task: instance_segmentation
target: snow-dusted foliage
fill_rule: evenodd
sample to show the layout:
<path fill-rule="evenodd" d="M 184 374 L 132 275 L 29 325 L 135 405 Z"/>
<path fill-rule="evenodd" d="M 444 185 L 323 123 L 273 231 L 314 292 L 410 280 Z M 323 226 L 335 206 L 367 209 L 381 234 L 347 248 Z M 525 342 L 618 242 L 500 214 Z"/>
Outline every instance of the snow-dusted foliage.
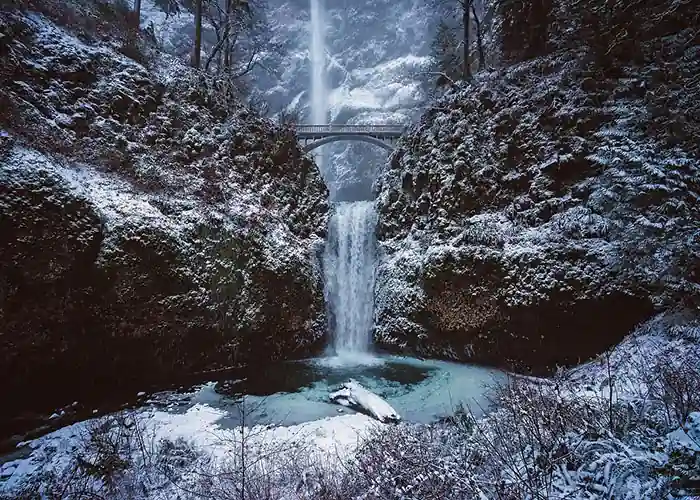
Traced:
<path fill-rule="evenodd" d="M 664 12 L 662 2 L 648 3 L 648 16 L 656 16 L 658 29 L 647 32 L 637 43 L 640 54 L 625 60 L 616 49 L 613 70 L 594 58 L 596 47 L 577 42 L 579 20 L 566 2 L 557 2 L 552 23 L 553 48 L 549 54 L 478 74 L 470 83 L 459 83 L 437 100 L 404 138 L 376 183 L 380 243 L 384 255 L 377 276 L 377 341 L 419 352 L 499 362 L 509 359 L 541 369 L 585 359 L 620 340 L 636 324 L 650 317 L 656 309 L 683 303 L 694 305 L 700 295 L 700 197 L 697 143 L 690 138 L 699 131 L 694 103 L 700 95 L 697 79 L 698 55 L 692 27 L 678 22 L 678 9 L 698 10 L 686 1 Z M 663 102 L 675 112 L 658 114 Z"/>
<path fill-rule="evenodd" d="M 143 38 L 136 38 L 147 65 L 122 52 L 118 19 L 101 26 L 103 11 L 115 8 L 99 0 L 60 2 L 34 0 L 0 11 L 0 32 L 13 34 L 4 39 L 0 59 L 0 311 L 1 372 L 11 396 L 53 384 L 45 375 L 50 368 L 62 372 L 61 384 L 90 372 L 127 383 L 180 371 L 243 363 L 252 356 L 268 359 L 304 354 L 324 335 L 322 280 L 314 261 L 325 227 L 327 191 L 312 162 L 303 156 L 290 130 L 276 127 L 247 108 L 231 90 L 213 78 L 203 76 L 150 46 Z"/>
<path fill-rule="evenodd" d="M 391 428 L 379 428 L 359 448 L 351 461 L 337 498 L 388 499 L 582 499 L 615 498 L 634 500 L 656 500 L 696 494 L 700 467 L 700 400 L 695 396 L 700 390 L 700 368 L 698 364 L 700 332 L 697 318 L 682 314 L 658 317 L 642 327 L 611 352 L 571 372 L 562 372 L 550 380 L 515 378 L 494 388 L 493 411 L 479 421 L 460 408 L 449 421 L 431 425 L 403 425 Z M 672 397 L 677 393 L 669 388 L 660 394 L 640 380 L 667 379 L 670 371 L 688 381 L 684 397 Z M 667 409 L 684 411 L 681 419 L 668 418 Z"/>
<path fill-rule="evenodd" d="M 314 498 L 325 482 L 333 482 L 336 468 L 346 461 L 368 430 L 381 424 L 364 415 L 345 415 L 288 427 L 250 426 L 246 422 L 234 427 L 223 424 L 229 412 L 244 416 L 253 409 L 241 404 L 225 412 L 215 410 L 204 404 L 197 404 L 179 414 L 152 408 L 127 410 L 65 427 L 25 445 L 28 456 L 7 461 L 0 466 L 0 499 L 59 498 L 69 500 L 104 498 L 115 500 L 228 499 L 281 499 L 297 500 Z"/>

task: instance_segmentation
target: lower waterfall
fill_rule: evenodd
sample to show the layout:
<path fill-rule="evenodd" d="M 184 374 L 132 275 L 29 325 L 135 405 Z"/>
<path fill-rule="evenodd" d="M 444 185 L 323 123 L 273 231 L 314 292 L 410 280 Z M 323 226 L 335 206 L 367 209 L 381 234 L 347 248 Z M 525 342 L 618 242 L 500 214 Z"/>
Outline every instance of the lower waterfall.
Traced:
<path fill-rule="evenodd" d="M 328 237 L 324 258 L 324 268 L 326 287 L 325 291 L 329 317 L 329 327 L 332 337 L 331 347 L 334 354 L 342 358 L 362 358 L 370 353 L 372 340 L 374 301 L 374 285 L 376 261 L 376 242 L 375 231 L 377 219 L 373 201 L 335 203 L 329 225 Z"/>

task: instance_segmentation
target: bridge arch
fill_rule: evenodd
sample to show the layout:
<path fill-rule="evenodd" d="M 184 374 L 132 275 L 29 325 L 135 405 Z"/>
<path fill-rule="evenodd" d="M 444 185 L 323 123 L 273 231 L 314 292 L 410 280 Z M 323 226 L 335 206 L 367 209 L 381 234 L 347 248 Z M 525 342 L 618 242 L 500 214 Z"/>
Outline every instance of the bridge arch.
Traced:
<path fill-rule="evenodd" d="M 320 125 L 300 125 L 296 127 L 297 138 L 305 143 L 303 151 L 307 153 L 323 145 L 343 140 L 365 142 L 382 148 L 390 152 L 393 151 L 395 143 L 405 130 L 404 126 L 400 125 L 352 125 L 324 124 Z"/>
<path fill-rule="evenodd" d="M 358 141 L 368 143 L 377 146 L 386 150 L 390 153 L 394 150 L 393 146 L 384 140 L 365 135 L 353 134 L 346 134 L 344 135 L 332 135 L 321 138 L 309 144 L 305 145 L 303 152 L 307 153 L 326 144 L 341 141 Z"/>

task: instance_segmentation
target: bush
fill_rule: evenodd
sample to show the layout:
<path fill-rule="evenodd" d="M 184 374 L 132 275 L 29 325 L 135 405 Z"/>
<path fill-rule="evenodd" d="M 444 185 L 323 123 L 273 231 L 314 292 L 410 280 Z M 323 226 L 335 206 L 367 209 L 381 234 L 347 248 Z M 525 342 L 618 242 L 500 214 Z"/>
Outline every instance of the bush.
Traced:
<path fill-rule="evenodd" d="M 554 20 L 553 15 L 553 5 L 551 0 L 498 0 L 498 9 L 502 22 L 501 42 L 503 55 L 506 60 L 518 61 L 545 55 L 551 51 L 550 36 L 550 26 Z"/>
<path fill-rule="evenodd" d="M 378 431 L 359 448 L 333 495 L 319 498 L 408 499 L 453 498 L 530 499 L 589 498 L 591 494 L 614 498 L 665 498 L 682 490 L 691 491 L 693 474 L 700 466 L 699 458 L 691 445 L 669 436 L 668 432 L 683 433 L 692 441 L 700 438 L 685 429 L 700 416 L 700 378 L 700 351 L 690 343 L 679 349 L 679 341 L 660 340 L 656 346 L 644 338 L 645 352 L 632 355 L 633 347 L 626 345 L 624 353 L 606 354 L 600 358 L 600 372 L 595 366 L 588 368 L 591 380 L 600 385 L 597 389 L 572 374 L 560 374 L 547 381 L 535 381 L 519 377 L 511 377 L 491 389 L 491 413 L 479 420 L 463 408 L 458 408 L 453 417 L 431 426 L 402 425 Z M 638 393 L 622 393 L 624 386 L 638 389 Z"/>
<path fill-rule="evenodd" d="M 108 498 L 121 498 L 126 499 L 137 498 L 138 492 L 143 489 L 143 474 L 152 464 L 152 458 L 156 456 L 155 441 L 152 436 L 148 439 L 143 423 L 136 412 L 127 411 L 92 421 L 83 429 L 80 440 L 67 458 L 69 462 L 60 469 L 50 468 L 32 477 L 17 491 L 12 492 L 13 498 L 47 498 L 53 500 Z M 134 459 L 136 455 L 140 457 L 138 464 Z"/>
<path fill-rule="evenodd" d="M 641 381 L 642 385 L 639 389 L 638 399 L 645 401 L 650 410 L 661 414 L 661 422 L 666 432 L 685 424 L 692 412 L 700 411 L 700 346 L 689 342 L 681 351 L 677 349 L 676 342 L 655 339 L 647 341 L 644 347 L 637 346 L 632 371 L 635 378 Z"/>
<path fill-rule="evenodd" d="M 360 446 L 354 459 L 347 466 L 346 476 L 340 483 L 340 487 L 330 498 L 346 499 L 353 498 L 380 499 L 455 499 L 468 497 L 473 479 L 464 467 L 469 454 L 462 436 L 448 424 L 429 426 L 402 425 L 376 431 Z"/>
<path fill-rule="evenodd" d="M 107 41 L 117 40 L 119 44 L 119 51 L 124 55 L 148 67 L 151 65 L 153 58 L 147 44 L 141 34 L 136 16 L 126 0 L 79 0 L 72 2 L 66 2 L 55 0 L 15 0 L 15 6 L 20 9 L 39 12 L 57 24 L 77 33 L 82 38 L 88 41 L 96 39 Z"/>

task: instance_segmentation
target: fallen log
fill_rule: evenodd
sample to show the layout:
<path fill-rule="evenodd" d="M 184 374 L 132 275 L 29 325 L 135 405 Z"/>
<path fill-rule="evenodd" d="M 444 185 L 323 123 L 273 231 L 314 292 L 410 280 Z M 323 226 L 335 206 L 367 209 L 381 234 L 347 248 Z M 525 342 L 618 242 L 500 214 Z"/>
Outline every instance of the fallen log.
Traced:
<path fill-rule="evenodd" d="M 341 405 L 355 409 L 371 416 L 382 422 L 397 422 L 402 419 L 397 412 L 382 398 L 360 385 L 357 381 L 352 379 L 344 383 L 339 390 L 332 392 L 329 396 L 331 401 Z"/>

